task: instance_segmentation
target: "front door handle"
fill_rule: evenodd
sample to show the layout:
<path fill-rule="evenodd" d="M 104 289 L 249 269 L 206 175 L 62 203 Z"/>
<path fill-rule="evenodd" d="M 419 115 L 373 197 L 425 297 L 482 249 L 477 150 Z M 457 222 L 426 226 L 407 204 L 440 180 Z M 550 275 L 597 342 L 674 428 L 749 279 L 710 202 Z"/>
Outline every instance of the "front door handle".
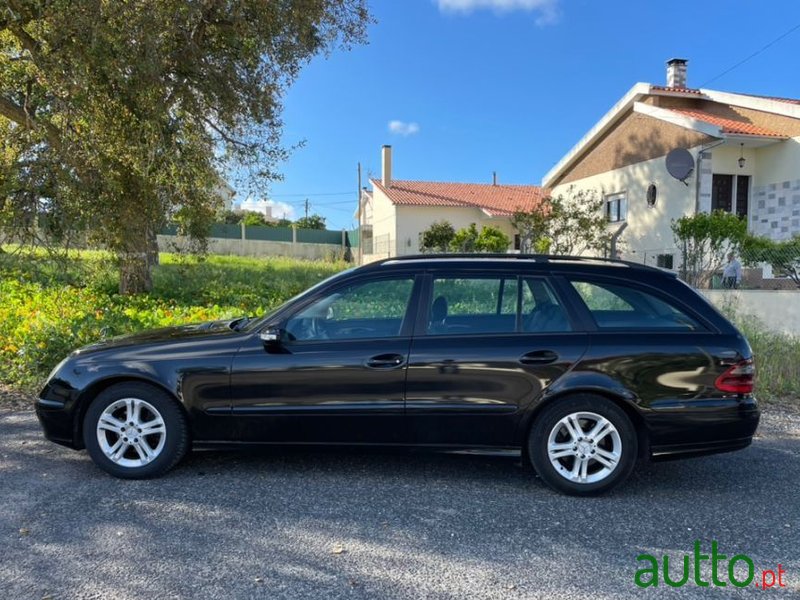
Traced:
<path fill-rule="evenodd" d="M 405 362 L 404 356 L 399 354 L 383 354 L 372 357 L 366 361 L 366 367 L 374 369 L 393 369 L 402 366 Z"/>
<path fill-rule="evenodd" d="M 539 351 L 533 351 L 525 354 L 519 358 L 519 362 L 525 365 L 538 365 L 549 364 L 557 361 L 559 357 L 557 353 L 549 350 L 543 350 Z"/>

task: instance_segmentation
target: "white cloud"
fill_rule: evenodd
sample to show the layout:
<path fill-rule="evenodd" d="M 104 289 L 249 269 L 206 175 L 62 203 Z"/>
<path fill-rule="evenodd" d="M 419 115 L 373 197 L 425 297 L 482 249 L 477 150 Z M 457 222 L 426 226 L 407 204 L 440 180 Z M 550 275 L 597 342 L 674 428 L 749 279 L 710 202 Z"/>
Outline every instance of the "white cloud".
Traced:
<path fill-rule="evenodd" d="M 391 133 L 403 136 L 408 136 L 416 134 L 420 131 L 420 127 L 418 123 L 414 122 L 406 122 L 398 120 L 393 120 L 388 123 L 388 129 Z"/>
<path fill-rule="evenodd" d="M 552 24 L 558 21 L 559 14 L 558 7 L 559 0 L 434 0 L 441 11 L 467 14 L 476 10 L 489 9 L 499 12 L 523 11 L 539 13 L 535 23 L 542 26 Z"/>
<path fill-rule="evenodd" d="M 238 203 L 238 208 L 242 210 L 260 212 L 275 219 L 281 219 L 286 218 L 291 220 L 294 219 L 294 208 L 289 204 L 282 202 L 271 200 L 259 200 L 248 198 Z"/>

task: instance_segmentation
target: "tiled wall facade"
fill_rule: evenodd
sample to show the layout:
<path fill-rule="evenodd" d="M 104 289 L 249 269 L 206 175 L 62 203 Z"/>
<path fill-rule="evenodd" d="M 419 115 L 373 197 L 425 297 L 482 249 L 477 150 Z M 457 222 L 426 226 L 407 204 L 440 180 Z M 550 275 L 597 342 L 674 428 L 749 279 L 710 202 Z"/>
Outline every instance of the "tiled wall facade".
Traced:
<path fill-rule="evenodd" d="M 750 204 L 750 231 L 755 234 L 764 236 L 777 240 L 785 240 L 800 234 L 800 179 L 785 181 L 756 187 L 753 191 L 753 198 Z"/>

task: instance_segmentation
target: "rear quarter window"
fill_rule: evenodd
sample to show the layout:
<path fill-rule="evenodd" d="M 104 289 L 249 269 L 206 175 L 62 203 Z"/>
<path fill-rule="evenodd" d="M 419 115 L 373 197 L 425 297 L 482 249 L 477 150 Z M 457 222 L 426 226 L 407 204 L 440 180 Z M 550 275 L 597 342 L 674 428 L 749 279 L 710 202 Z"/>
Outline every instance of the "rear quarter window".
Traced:
<path fill-rule="evenodd" d="M 623 284 L 598 281 L 572 280 L 571 283 L 590 313 L 599 329 L 616 330 L 649 330 L 696 331 L 705 329 L 702 325 L 667 298 L 653 294 L 636 287 Z"/>

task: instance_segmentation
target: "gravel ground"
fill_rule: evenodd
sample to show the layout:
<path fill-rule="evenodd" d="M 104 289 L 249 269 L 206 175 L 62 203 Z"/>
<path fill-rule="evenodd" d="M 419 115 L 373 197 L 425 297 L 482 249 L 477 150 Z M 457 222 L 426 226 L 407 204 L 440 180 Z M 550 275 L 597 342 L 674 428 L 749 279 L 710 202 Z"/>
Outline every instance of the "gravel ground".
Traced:
<path fill-rule="evenodd" d="M 758 592 L 755 588 L 699 588 L 690 583 L 681 588 L 636 588 L 633 579 L 639 554 L 670 555 L 674 570 L 698 538 L 707 554 L 713 539 L 728 557 L 742 552 L 752 558 L 761 581 L 761 570 L 783 566 L 785 588 L 772 590 L 774 598 L 800 595 L 800 502 L 796 499 L 800 469 L 800 413 L 768 407 L 757 441 L 743 452 L 641 467 L 624 487 L 606 497 L 579 500 L 552 493 L 514 458 L 375 451 L 288 450 L 252 453 L 194 453 L 167 477 L 152 481 L 120 481 L 107 476 L 93 466 L 87 456 L 44 441 L 33 413 L 0 411 L 0 599 L 321 598 L 556 598 L 696 597 L 739 598 Z"/>

